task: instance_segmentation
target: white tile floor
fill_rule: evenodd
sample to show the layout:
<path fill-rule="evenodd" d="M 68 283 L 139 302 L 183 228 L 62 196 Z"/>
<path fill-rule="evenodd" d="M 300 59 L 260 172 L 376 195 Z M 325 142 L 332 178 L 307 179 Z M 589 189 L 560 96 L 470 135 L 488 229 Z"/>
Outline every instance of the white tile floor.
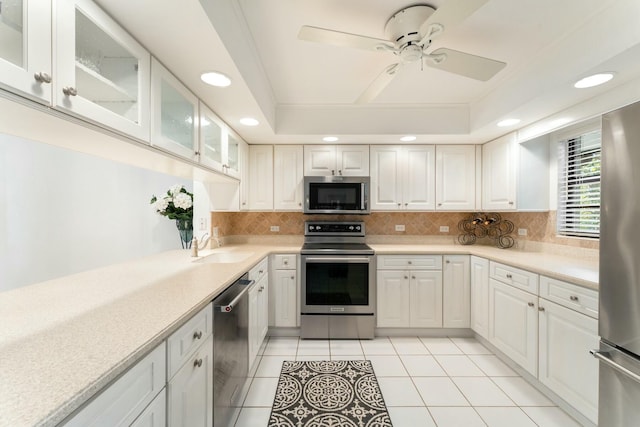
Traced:
<path fill-rule="evenodd" d="M 301 340 L 297 338 L 270 337 L 259 360 L 257 369 L 235 427 L 266 427 L 283 360 L 328 360 L 367 359 L 371 361 L 394 427 L 472 427 L 477 426 L 500 427 L 576 427 L 580 425 L 473 338 L 457 338 L 379 337 L 373 340 Z"/>

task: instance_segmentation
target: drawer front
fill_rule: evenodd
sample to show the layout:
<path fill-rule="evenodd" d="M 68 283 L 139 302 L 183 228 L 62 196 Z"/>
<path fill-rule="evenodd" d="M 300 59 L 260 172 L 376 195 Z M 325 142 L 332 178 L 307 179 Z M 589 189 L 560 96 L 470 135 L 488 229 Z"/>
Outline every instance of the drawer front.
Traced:
<path fill-rule="evenodd" d="M 295 254 L 277 254 L 273 256 L 273 268 L 280 270 L 295 270 L 297 267 L 297 260 Z"/>
<path fill-rule="evenodd" d="M 494 279 L 531 293 L 537 295 L 538 295 L 538 275 L 534 273 L 492 261 L 490 263 L 490 277 Z"/>
<path fill-rule="evenodd" d="M 377 270 L 396 270 L 400 269 L 405 270 L 442 270 L 442 255 L 377 255 Z"/>
<path fill-rule="evenodd" d="M 597 319 L 599 307 L 598 292 L 594 290 L 586 288 L 566 282 L 544 276 L 540 276 L 540 297 L 557 303 L 561 305 Z"/>
<path fill-rule="evenodd" d="M 197 314 L 195 315 L 176 331 L 167 339 L 168 350 L 167 354 L 168 378 L 172 378 L 175 374 L 185 362 L 212 333 L 213 321 L 213 310 L 211 304 L 209 304 Z"/>
<path fill-rule="evenodd" d="M 248 279 L 257 282 L 264 276 L 268 274 L 268 257 L 263 258 L 257 265 L 250 270 L 248 274 Z"/>
<path fill-rule="evenodd" d="M 166 372 L 165 343 L 163 342 L 144 358 L 137 363 L 115 382 L 106 388 L 64 425 L 65 427 L 106 426 L 130 426 L 147 406 L 164 387 L 166 380 Z"/>

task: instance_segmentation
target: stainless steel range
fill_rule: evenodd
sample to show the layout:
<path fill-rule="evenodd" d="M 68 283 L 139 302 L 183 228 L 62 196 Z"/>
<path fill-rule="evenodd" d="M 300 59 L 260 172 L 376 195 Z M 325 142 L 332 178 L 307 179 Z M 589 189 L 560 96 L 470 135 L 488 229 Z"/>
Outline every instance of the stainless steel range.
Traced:
<path fill-rule="evenodd" d="M 371 340 L 374 336 L 376 296 L 375 265 L 374 250 L 365 244 L 365 226 L 363 222 L 340 222 L 306 221 L 305 226 L 305 240 L 301 252 L 301 267 L 302 273 L 301 288 L 301 338 L 325 339 L 329 338 L 348 339 L 366 338 Z"/>

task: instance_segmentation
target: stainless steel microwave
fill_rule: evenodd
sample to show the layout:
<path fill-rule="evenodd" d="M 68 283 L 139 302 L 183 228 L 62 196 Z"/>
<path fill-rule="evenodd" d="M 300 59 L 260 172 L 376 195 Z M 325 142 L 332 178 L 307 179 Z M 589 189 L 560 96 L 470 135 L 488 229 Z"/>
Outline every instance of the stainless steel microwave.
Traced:
<path fill-rule="evenodd" d="M 370 214 L 369 201 L 369 193 L 370 177 L 327 176 L 306 176 L 304 179 L 304 195 L 305 199 L 304 214 Z"/>

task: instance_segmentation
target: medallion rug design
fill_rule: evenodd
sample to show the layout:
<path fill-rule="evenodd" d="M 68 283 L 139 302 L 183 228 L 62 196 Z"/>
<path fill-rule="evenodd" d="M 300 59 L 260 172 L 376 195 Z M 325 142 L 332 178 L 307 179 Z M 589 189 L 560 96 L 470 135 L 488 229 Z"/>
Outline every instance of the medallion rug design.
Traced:
<path fill-rule="evenodd" d="M 370 360 L 350 360 L 348 361 L 285 361 L 282 368 L 270 417 L 268 427 L 393 427 L 376 378 Z"/>

